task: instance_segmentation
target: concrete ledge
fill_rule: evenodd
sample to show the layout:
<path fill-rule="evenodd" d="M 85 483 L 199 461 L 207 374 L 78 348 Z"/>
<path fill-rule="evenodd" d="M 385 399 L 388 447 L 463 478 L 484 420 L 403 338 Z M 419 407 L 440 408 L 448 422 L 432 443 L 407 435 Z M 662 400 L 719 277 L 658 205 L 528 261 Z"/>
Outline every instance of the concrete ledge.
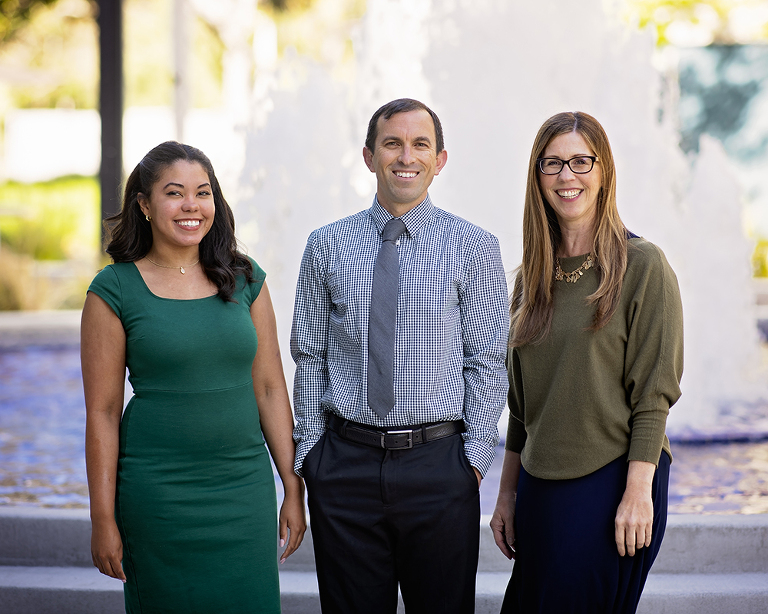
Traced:
<path fill-rule="evenodd" d="M 664 540 L 658 557 L 651 573 L 742 573 L 768 573 L 768 514 L 749 515 L 670 515 Z"/>
<path fill-rule="evenodd" d="M 122 583 L 99 574 L 95 569 L 56 567 L 0 567 L 0 601 L 3 613 L 14 614 L 123 614 Z M 745 574 L 652 574 L 649 578 L 637 614 L 764 614 L 768 609 L 768 574 Z M 319 598 L 316 578 L 313 572 L 280 572 L 281 598 L 284 614 L 314 614 L 319 612 Z M 496 614 L 499 610 L 509 578 L 509 573 L 486 572 L 477 574 L 476 614 Z M 397 612 L 404 612 L 401 601 Z"/>
<path fill-rule="evenodd" d="M 91 526 L 88 509 L 58 509 L 27 506 L 0 506 L 0 566 L 24 566 L 93 567 L 90 552 L 90 539 Z M 281 571 L 300 572 L 310 572 L 314 575 L 315 564 L 311 528 L 307 529 L 302 546 L 280 566 Z"/>
<path fill-rule="evenodd" d="M 768 573 L 768 514 L 755 515 L 670 515 L 664 541 L 652 573 Z M 87 510 L 77 510 L 30 507 L 0 506 L 0 565 L 55 566 L 73 566 L 90 567 L 90 522 Z M 488 523 L 491 517 L 483 515 L 480 530 L 480 549 L 479 572 L 511 573 L 512 565 L 499 551 L 495 544 Z M 311 530 L 309 530 L 301 547 L 280 567 L 283 572 L 314 572 L 314 558 Z"/>
<path fill-rule="evenodd" d="M 659 573 L 768 573 L 768 514 L 750 515 L 670 515 L 659 555 L 652 569 L 651 575 Z M 503 556 L 496 546 L 489 526 L 490 516 L 483 516 L 481 522 L 481 536 L 479 571 L 511 573 L 512 563 Z"/>
<path fill-rule="evenodd" d="M 666 574 L 652 573 L 649 577 L 638 608 L 638 614 L 765 614 L 768 610 L 768 574 Z"/>
<path fill-rule="evenodd" d="M 281 570 L 289 563 L 281 566 L 280 576 L 281 604 L 283 614 L 320 613 L 320 604 L 316 574 L 312 572 L 294 572 Z"/>
<path fill-rule="evenodd" d="M 0 565 L 51 566 L 66 567 L 75 566 L 91 568 L 93 566 L 90 553 L 90 536 L 91 528 L 88 510 L 74 509 L 55 509 L 31 507 L 0 506 Z"/>
<path fill-rule="evenodd" d="M 76 567 L 0 567 L 0 601 L 3 613 L 14 614 L 124 614 L 124 605 L 122 583 L 102 575 L 94 568 L 88 569 Z"/>
<path fill-rule="evenodd" d="M 637 614 L 765 614 L 768 610 L 768 574 L 653 574 L 649 578 Z M 281 589 L 284 614 L 313 614 L 319 611 L 319 598 L 317 594 L 317 583 L 313 573 L 281 573 Z M 491 572 L 478 573 L 476 588 L 476 614 L 498 614 L 509 579 L 509 573 Z M 404 610 L 400 600 L 398 612 L 402 614 Z"/>
<path fill-rule="evenodd" d="M 42 310 L 40 311 L 10 311 L 0 312 L 0 349 L 9 349 L 20 348 L 32 345 L 79 345 L 79 335 L 81 310 Z"/>

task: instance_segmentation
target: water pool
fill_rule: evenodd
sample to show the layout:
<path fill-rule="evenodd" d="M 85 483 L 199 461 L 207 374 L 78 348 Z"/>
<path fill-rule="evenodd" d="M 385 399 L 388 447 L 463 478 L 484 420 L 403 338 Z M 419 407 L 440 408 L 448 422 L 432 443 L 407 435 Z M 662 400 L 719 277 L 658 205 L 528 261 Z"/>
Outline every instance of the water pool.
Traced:
<path fill-rule="evenodd" d="M 0 505 L 32 505 L 48 507 L 88 507 L 88 498 L 84 459 L 84 438 L 85 414 L 79 360 L 79 348 L 75 342 L 57 345 L 29 345 L 0 349 Z M 673 443 L 674 458 L 670 490 L 670 513 L 730 514 L 768 513 L 768 441 L 747 443 L 688 444 Z M 502 450 L 498 450 L 497 456 L 481 491 L 481 506 L 484 514 L 492 513 L 500 474 Z"/>
<path fill-rule="evenodd" d="M 84 439 L 85 417 L 78 346 L 49 347 L 31 346 L 0 351 L 0 505 L 27 504 L 57 507 L 87 507 L 88 496 L 84 460 Z"/>

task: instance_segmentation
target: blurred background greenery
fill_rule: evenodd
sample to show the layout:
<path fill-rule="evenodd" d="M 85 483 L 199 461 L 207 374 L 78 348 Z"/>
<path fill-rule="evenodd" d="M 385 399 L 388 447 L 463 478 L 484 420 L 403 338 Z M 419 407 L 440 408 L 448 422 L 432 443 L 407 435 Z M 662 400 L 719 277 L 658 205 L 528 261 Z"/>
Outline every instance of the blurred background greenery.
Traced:
<path fill-rule="evenodd" d="M 100 198 L 98 177 L 66 176 L 43 182 L 23 183 L 8 178 L 0 171 L 0 310 L 80 308 L 95 270 L 107 262 L 100 247 Z M 98 31 L 96 21 L 98 2 L 87 0 L 0 0 L 0 137 L 5 133 L 5 116 L 15 109 L 98 109 Z M 123 0 L 124 32 L 125 107 L 169 107 L 173 99 L 172 0 Z M 325 32 L 338 25 L 338 20 L 357 20 L 365 11 L 365 0 L 261 0 L 258 7 L 276 23 L 281 54 L 288 50 L 319 58 Z M 191 107 L 212 108 L 222 105 L 223 43 L 217 28 L 196 14 L 192 26 L 192 52 Z M 329 17 L 328 4 L 335 5 Z"/>
<path fill-rule="evenodd" d="M 96 177 L 66 176 L 43 182 L 21 183 L 0 172 L 0 310 L 80 308 L 94 270 L 106 261 L 100 248 L 99 184 Z M 0 137 L 5 129 L 4 117 L 15 109 L 98 109 L 98 32 L 96 22 L 98 2 L 91 0 L 0 0 Z M 605 0 L 629 27 L 653 31 L 658 46 L 689 44 L 703 45 L 768 42 L 768 13 L 763 20 L 754 18 L 767 3 L 763 0 Z M 173 105 L 172 0 L 124 0 L 125 108 Z M 296 53 L 322 60 L 328 33 L 349 26 L 364 15 L 366 0 L 254 0 L 262 12 L 275 23 L 279 54 Z M 214 108 L 222 105 L 223 56 L 226 50 L 219 29 L 196 13 L 191 34 L 191 107 Z M 754 276 L 768 277 L 768 237 L 755 236 Z M 346 36 L 344 54 L 353 57 L 352 37 Z"/>

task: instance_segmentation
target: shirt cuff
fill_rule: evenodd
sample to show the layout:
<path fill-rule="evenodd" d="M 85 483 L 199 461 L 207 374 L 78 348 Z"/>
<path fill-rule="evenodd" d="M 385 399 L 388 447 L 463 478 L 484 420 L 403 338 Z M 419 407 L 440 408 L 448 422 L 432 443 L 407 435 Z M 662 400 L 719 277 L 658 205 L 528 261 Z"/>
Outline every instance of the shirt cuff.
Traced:
<path fill-rule="evenodd" d="M 495 454 L 495 449 L 491 447 L 483 440 L 464 440 L 465 453 L 471 466 L 476 468 L 484 478 L 491 465 Z"/>
<path fill-rule="evenodd" d="M 294 471 L 298 476 L 303 478 L 303 464 L 307 455 L 314 445 L 318 442 L 322 435 L 322 433 L 313 433 L 312 436 L 301 440 L 296 447 L 296 453 L 294 467 Z"/>

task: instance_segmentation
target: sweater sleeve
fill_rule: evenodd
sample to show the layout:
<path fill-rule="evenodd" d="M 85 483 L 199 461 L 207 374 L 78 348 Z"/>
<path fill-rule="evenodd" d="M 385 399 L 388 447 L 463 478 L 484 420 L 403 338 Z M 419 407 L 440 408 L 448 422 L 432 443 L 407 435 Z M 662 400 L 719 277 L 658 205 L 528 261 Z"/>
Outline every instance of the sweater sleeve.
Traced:
<path fill-rule="evenodd" d="M 624 282 L 633 284 L 634 290 L 628 313 L 628 334 L 625 361 L 625 387 L 631 410 L 631 435 L 628 459 L 657 463 L 661 452 L 668 413 L 681 394 L 679 385 L 683 368 L 683 320 L 681 300 L 676 276 L 659 248 L 649 243 L 643 243 L 631 256 L 634 261 L 629 268 Z"/>
<path fill-rule="evenodd" d="M 505 445 L 505 449 L 514 452 L 521 453 L 527 437 L 524 420 L 524 393 L 522 383 L 522 375 L 518 352 L 513 348 L 509 348 L 507 356 L 507 367 L 509 382 L 508 404 L 509 410 L 509 415 Z"/>

